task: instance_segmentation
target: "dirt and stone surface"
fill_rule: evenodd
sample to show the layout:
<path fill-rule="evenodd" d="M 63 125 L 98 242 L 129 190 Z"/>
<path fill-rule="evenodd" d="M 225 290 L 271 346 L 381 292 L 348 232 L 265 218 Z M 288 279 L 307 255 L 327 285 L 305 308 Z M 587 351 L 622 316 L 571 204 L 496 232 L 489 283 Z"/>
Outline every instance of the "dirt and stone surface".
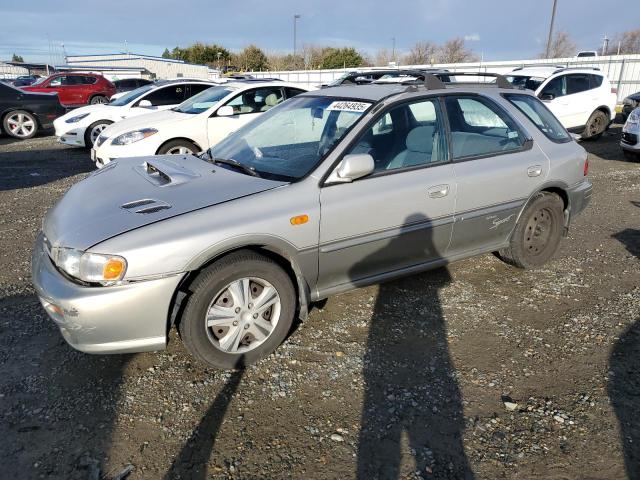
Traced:
<path fill-rule="evenodd" d="M 30 252 L 45 211 L 92 169 L 87 152 L 58 145 L 50 135 L 22 142 L 0 137 L 0 477 L 10 479 L 228 479 L 340 479 L 359 478 L 605 479 L 640 478 L 640 163 L 626 162 L 618 146 L 620 129 L 618 125 L 597 142 L 582 144 L 589 150 L 594 194 L 591 206 L 576 221 L 555 260 L 537 271 L 517 271 L 489 255 L 456 263 L 447 268 L 339 295 L 316 307 L 275 354 L 244 372 L 215 371 L 192 360 L 173 331 L 167 351 L 134 355 L 90 356 L 71 350 L 41 308 L 30 283 Z"/>

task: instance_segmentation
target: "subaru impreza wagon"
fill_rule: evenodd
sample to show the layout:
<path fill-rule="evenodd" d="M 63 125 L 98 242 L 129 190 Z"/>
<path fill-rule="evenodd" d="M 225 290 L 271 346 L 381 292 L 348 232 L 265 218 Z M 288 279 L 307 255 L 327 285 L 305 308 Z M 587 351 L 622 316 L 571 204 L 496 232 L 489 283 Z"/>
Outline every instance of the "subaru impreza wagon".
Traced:
<path fill-rule="evenodd" d="M 296 317 L 305 318 L 311 303 L 350 289 L 433 268 L 468 257 L 495 251 L 504 261 L 521 268 L 541 266 L 554 255 L 573 218 L 589 203 L 592 187 L 587 177 L 587 155 L 536 96 L 512 88 L 501 76 L 492 84 L 446 86 L 430 75 L 425 84 L 342 86 L 301 94 L 272 109 L 199 156 L 189 155 L 155 156 L 118 159 L 76 184 L 47 214 L 32 257 L 33 281 L 42 304 L 71 347 L 91 354 L 151 351 L 166 347 L 170 330 L 176 326 L 187 349 L 197 358 L 220 369 L 250 364 L 272 353 L 286 337 Z"/>

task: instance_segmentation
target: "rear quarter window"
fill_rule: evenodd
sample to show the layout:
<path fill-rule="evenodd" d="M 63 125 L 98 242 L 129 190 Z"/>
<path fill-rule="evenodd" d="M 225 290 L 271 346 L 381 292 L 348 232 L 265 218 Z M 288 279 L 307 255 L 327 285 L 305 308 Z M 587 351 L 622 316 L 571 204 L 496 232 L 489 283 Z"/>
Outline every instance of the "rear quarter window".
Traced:
<path fill-rule="evenodd" d="M 571 141 L 571 136 L 557 119 L 543 103 L 536 98 L 530 95 L 510 93 L 502 95 L 521 112 L 550 140 L 557 143 L 562 143 Z"/>

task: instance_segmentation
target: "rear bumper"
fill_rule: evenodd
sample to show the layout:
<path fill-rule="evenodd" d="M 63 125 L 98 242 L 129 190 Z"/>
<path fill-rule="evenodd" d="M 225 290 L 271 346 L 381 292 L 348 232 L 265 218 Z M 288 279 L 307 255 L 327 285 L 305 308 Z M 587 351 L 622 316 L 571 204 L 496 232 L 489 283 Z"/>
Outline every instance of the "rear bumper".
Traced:
<path fill-rule="evenodd" d="M 591 182 L 586 179 L 581 182 L 568 189 L 570 212 L 570 219 L 581 213 L 586 208 L 590 202 L 593 188 Z"/>
<path fill-rule="evenodd" d="M 37 239 L 32 258 L 32 280 L 38 296 L 46 312 L 59 328 L 63 337 L 73 348 L 88 353 L 128 353 L 157 350 L 165 348 L 167 340 L 167 327 L 171 302 L 182 275 L 176 275 L 159 279 L 108 287 L 86 287 L 69 281 L 54 267 L 44 247 L 44 239 L 41 233 Z"/>

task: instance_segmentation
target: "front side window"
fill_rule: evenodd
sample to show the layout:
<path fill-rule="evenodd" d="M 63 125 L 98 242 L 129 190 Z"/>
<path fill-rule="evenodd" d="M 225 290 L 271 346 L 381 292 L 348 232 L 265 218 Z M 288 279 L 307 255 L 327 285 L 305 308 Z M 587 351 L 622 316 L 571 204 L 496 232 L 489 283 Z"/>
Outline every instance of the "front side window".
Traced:
<path fill-rule="evenodd" d="M 144 100 L 150 101 L 153 106 L 163 106 L 180 104 L 184 99 L 184 92 L 185 86 L 181 84 L 177 85 L 172 85 L 155 90 L 145 97 Z"/>
<path fill-rule="evenodd" d="M 551 112 L 547 108 L 543 103 L 533 96 L 521 94 L 504 94 L 503 96 L 532 121 L 536 126 L 546 137 L 555 142 L 567 142 L 572 139 L 565 129 Z"/>
<path fill-rule="evenodd" d="M 375 164 L 375 172 L 389 171 L 413 167 L 424 166 L 448 160 L 446 136 L 437 99 L 430 99 L 397 106 L 392 108 L 381 116 L 358 140 L 353 148 L 347 153 L 351 154 L 366 153 L 373 157 Z"/>
<path fill-rule="evenodd" d="M 59 76 L 54 78 L 50 81 L 49 86 L 54 87 L 56 87 L 67 84 L 67 77 L 65 76 Z"/>
<path fill-rule="evenodd" d="M 175 108 L 173 110 L 181 113 L 198 114 L 206 111 L 217 104 L 223 99 L 233 92 L 234 89 L 222 87 L 211 87 L 191 97 Z"/>
<path fill-rule="evenodd" d="M 569 95 L 583 92 L 588 90 L 591 88 L 590 83 L 590 75 L 586 74 L 571 74 L 567 76 L 567 94 Z"/>
<path fill-rule="evenodd" d="M 450 127 L 453 159 L 502 153 L 517 150 L 523 146 L 525 139 L 514 120 L 492 102 L 483 98 L 475 97 L 464 97 L 446 96 L 445 101 Z"/>
<path fill-rule="evenodd" d="M 540 98 L 544 100 L 556 98 L 564 96 L 567 94 L 566 80 L 566 76 L 562 75 L 554 78 L 548 82 L 540 93 Z"/>
<path fill-rule="evenodd" d="M 323 97 L 298 96 L 271 110 L 244 126 L 212 148 L 209 152 L 213 158 L 233 159 L 254 169 L 261 175 L 291 180 L 301 178 L 309 173 L 333 148 L 372 105 L 367 102 L 360 102 Z"/>
<path fill-rule="evenodd" d="M 128 92 L 122 96 L 115 100 L 109 103 L 108 105 L 117 106 L 123 106 L 128 104 L 153 89 L 153 85 L 147 85 Z"/>
<path fill-rule="evenodd" d="M 235 115 L 265 112 L 274 106 L 281 103 L 284 99 L 281 87 L 270 87 L 266 88 L 253 89 L 246 91 L 236 97 L 226 104 L 232 107 Z"/>

